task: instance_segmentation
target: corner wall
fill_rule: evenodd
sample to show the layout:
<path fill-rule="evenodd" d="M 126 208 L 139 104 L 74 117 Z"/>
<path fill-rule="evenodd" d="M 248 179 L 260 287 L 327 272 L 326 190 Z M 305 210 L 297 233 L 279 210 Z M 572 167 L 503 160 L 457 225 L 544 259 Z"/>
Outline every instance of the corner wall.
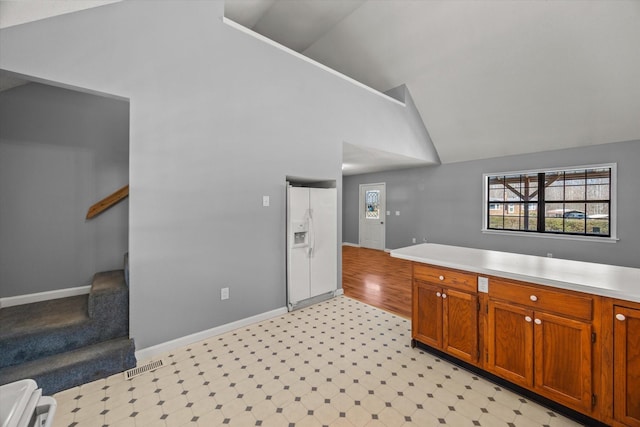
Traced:
<path fill-rule="evenodd" d="M 638 186 L 640 182 L 640 141 L 631 141 L 579 148 L 448 164 L 438 166 L 345 177 L 343 181 L 343 242 L 358 243 L 358 190 L 361 183 L 387 182 L 387 211 L 401 211 L 400 217 L 393 215 L 387 218 L 386 242 L 389 249 L 412 245 L 412 237 L 420 244 L 425 236 L 428 242 L 543 256 L 551 252 L 555 258 L 560 258 L 640 268 L 640 201 Z M 483 195 L 482 174 L 486 173 L 587 165 L 602 163 L 618 163 L 617 190 L 617 200 L 618 242 L 612 243 L 545 238 L 530 236 L 485 234 L 481 233 L 482 223 Z"/>

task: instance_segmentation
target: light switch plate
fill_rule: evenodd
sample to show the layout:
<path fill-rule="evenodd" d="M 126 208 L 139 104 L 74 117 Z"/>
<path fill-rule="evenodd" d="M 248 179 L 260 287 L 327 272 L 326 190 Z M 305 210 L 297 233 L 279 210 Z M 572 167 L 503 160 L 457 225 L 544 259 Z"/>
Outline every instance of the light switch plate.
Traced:
<path fill-rule="evenodd" d="M 263 207 L 268 207 L 270 204 L 270 197 L 268 196 L 263 196 L 262 201 L 263 199 Z"/>
<path fill-rule="evenodd" d="M 488 278 L 479 276 L 478 279 L 478 292 L 487 293 L 488 293 L 489 283 Z"/>

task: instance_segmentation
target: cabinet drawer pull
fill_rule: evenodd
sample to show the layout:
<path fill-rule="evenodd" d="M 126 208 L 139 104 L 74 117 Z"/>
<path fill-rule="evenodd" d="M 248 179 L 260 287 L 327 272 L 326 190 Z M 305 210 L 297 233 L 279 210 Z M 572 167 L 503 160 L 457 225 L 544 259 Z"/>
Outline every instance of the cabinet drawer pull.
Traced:
<path fill-rule="evenodd" d="M 527 322 L 531 322 L 532 320 L 533 319 L 529 316 L 525 316 L 526 323 Z"/>
<path fill-rule="evenodd" d="M 444 299 L 448 298 L 447 297 L 447 296 L 444 292 L 442 295 L 443 300 Z"/>
<path fill-rule="evenodd" d="M 536 318 L 534 321 L 535 324 L 540 325 L 542 322 L 540 319 Z"/>
<path fill-rule="evenodd" d="M 627 318 L 624 315 L 619 313 L 620 314 L 616 314 L 616 319 L 620 321 L 623 321 Z"/>
<path fill-rule="evenodd" d="M 443 281 L 444 280 L 444 276 L 442 275 L 440 275 L 439 278 L 440 281 Z"/>
<path fill-rule="evenodd" d="M 530 298 L 530 300 L 534 302 L 538 300 L 538 297 L 534 295 L 531 295 Z"/>
<path fill-rule="evenodd" d="M 442 294 L 440 292 L 436 292 L 436 296 L 439 297 L 441 297 Z"/>

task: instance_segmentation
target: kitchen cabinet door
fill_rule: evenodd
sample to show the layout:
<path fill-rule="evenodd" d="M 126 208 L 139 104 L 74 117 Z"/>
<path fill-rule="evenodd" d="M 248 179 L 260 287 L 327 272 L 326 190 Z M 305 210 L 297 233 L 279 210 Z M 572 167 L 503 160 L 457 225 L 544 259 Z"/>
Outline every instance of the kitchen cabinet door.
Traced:
<path fill-rule="evenodd" d="M 535 376 L 534 381 L 536 390 L 562 404 L 584 410 L 588 412 L 592 406 L 592 328 L 590 323 L 570 319 L 542 312 L 534 312 L 534 318 Z"/>
<path fill-rule="evenodd" d="M 414 286 L 412 323 L 413 325 L 413 338 L 425 344 L 441 349 L 443 344 L 442 315 L 442 288 L 417 280 L 414 280 Z"/>
<path fill-rule="evenodd" d="M 528 309 L 497 301 L 489 300 L 488 305 L 488 317 L 487 321 L 488 327 L 486 349 L 487 353 L 486 366 L 488 370 L 516 384 L 532 388 L 534 379 L 533 348 L 533 311 Z"/>
<path fill-rule="evenodd" d="M 614 313 L 614 419 L 626 425 L 635 427 L 640 426 L 640 310 L 623 307 L 615 305 Z"/>
<path fill-rule="evenodd" d="M 443 315 L 443 350 L 467 362 L 478 362 L 478 299 L 477 295 L 467 293 L 451 289 L 445 288 L 442 293 Z"/>

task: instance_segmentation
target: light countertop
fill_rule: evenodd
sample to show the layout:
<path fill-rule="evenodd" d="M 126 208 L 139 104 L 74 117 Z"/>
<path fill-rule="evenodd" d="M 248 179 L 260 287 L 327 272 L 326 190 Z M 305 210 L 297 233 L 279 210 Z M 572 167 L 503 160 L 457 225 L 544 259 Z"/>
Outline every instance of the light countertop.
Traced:
<path fill-rule="evenodd" d="M 426 243 L 397 249 L 390 252 L 392 257 L 434 265 L 528 282 L 636 302 L 640 302 L 640 269 L 593 263 L 486 250 Z"/>

